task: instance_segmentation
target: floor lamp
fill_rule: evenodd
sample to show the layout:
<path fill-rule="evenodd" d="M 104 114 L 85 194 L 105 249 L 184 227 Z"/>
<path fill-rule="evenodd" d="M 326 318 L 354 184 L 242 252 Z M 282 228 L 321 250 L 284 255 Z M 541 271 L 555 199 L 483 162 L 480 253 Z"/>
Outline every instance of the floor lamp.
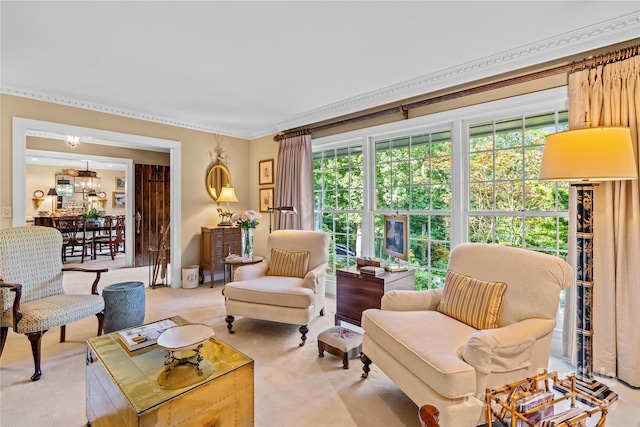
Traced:
<path fill-rule="evenodd" d="M 577 220 L 576 224 L 577 248 L 576 281 L 577 313 L 576 328 L 577 350 L 576 385 L 579 389 L 596 398 L 610 403 L 616 400 L 618 396 L 604 384 L 596 381 L 593 375 L 592 344 L 593 331 L 592 324 L 593 274 L 593 228 L 592 213 L 593 191 L 598 182 L 607 181 L 637 179 L 637 171 L 635 162 L 630 130 L 623 127 L 586 127 L 581 129 L 562 132 L 547 136 L 540 169 L 540 180 L 567 181 L 577 190 Z M 570 392 L 559 387 L 560 392 Z"/>
<path fill-rule="evenodd" d="M 269 235 L 272 231 L 272 215 L 274 211 L 279 211 L 286 214 L 296 214 L 297 212 L 294 206 L 282 206 L 281 207 L 271 208 L 273 207 L 268 207 L 269 217 L 270 222 L 269 225 Z"/>

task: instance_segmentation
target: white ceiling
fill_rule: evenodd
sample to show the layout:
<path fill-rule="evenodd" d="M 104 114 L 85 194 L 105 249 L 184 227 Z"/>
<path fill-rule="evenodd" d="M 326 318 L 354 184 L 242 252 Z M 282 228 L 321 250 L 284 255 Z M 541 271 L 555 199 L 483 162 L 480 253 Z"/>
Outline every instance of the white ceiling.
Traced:
<path fill-rule="evenodd" d="M 136 1 L 0 1 L 1 28 L 0 91 L 8 93 L 250 139 L 394 101 L 544 61 L 640 37 L 640 7 L 638 1 L 466 1 L 286 1 Z"/>

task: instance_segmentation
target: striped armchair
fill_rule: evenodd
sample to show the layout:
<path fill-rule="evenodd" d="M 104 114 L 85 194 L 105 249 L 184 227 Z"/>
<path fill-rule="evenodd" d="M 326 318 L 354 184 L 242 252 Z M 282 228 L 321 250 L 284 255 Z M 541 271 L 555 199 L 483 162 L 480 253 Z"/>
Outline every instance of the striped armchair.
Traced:
<path fill-rule="evenodd" d="M 98 318 L 98 335 L 101 335 L 104 322 L 104 299 L 98 294 L 97 287 L 101 274 L 109 269 L 63 268 L 60 255 L 62 246 L 62 234 L 54 228 L 34 226 L 24 226 L 0 229 L 0 357 L 5 344 L 9 326 L 15 331 L 26 335 L 31 343 L 35 367 L 35 371 L 31 379 L 36 382 L 41 376 L 41 337 L 48 330 L 55 327 L 61 327 L 60 343 L 65 341 L 65 325 L 95 314 Z M 80 271 L 94 273 L 96 276 L 91 288 L 91 294 L 65 294 L 62 283 L 63 271 Z"/>

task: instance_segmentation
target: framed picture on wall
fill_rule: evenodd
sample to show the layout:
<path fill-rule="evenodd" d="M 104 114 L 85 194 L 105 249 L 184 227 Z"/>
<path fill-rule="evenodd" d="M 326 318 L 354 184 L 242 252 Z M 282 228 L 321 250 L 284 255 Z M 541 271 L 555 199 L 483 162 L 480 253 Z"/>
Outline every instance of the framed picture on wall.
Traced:
<path fill-rule="evenodd" d="M 269 159 L 267 160 L 263 160 L 259 162 L 259 185 L 269 184 L 273 184 L 274 182 L 273 170 L 274 166 L 274 159 Z"/>
<path fill-rule="evenodd" d="M 118 190 L 125 190 L 125 183 L 126 185 L 125 177 L 115 177 L 115 189 Z"/>
<path fill-rule="evenodd" d="M 268 208 L 273 206 L 274 188 L 273 187 L 267 188 L 260 189 L 259 194 L 260 199 L 259 202 L 259 208 L 260 212 L 268 212 Z"/>
<path fill-rule="evenodd" d="M 125 207 L 125 192 L 114 191 L 113 193 L 112 191 L 112 207 L 115 208 L 120 208 L 124 209 Z"/>

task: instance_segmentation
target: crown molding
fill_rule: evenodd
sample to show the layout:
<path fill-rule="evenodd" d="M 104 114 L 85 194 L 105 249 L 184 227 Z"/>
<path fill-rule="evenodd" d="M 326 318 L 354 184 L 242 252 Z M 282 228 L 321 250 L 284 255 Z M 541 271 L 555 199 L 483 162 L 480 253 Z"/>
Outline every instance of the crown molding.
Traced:
<path fill-rule="evenodd" d="M 424 76 L 351 98 L 313 110 L 308 111 L 276 123 L 276 127 L 279 132 L 353 113 L 447 88 L 544 62 L 558 59 L 590 50 L 596 49 L 637 38 L 640 33 L 640 12 L 635 12 L 620 17 L 511 50 Z"/>
<path fill-rule="evenodd" d="M 238 138 L 243 139 L 249 139 L 247 134 L 240 134 L 212 128 L 153 115 L 90 102 L 66 97 L 47 93 L 18 88 L 8 87 L 0 87 L 0 93 L 47 102 L 95 111 L 110 114 L 126 117 L 134 119 L 147 121 L 209 133 Z"/>

